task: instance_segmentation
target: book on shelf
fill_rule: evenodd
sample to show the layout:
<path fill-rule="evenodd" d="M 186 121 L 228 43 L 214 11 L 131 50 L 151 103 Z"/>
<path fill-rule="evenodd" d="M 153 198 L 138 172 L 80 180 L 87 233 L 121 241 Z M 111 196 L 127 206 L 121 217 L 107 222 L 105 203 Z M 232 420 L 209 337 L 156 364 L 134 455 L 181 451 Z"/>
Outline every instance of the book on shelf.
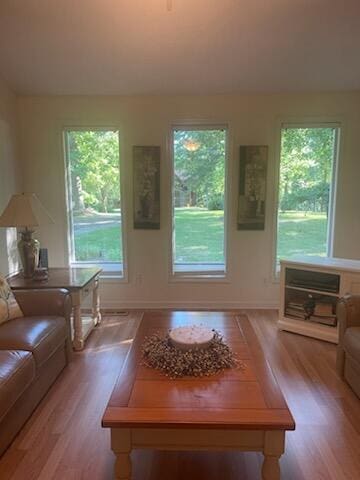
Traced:
<path fill-rule="evenodd" d="M 299 307 L 290 305 L 287 305 L 286 309 L 290 309 L 296 311 L 303 312 L 305 311 L 303 307 Z"/>
<path fill-rule="evenodd" d="M 306 316 L 306 312 L 305 311 L 304 306 L 302 303 L 290 302 L 286 305 L 285 311 L 285 315 L 289 315 L 296 318 L 302 319 L 304 320 Z"/>
<path fill-rule="evenodd" d="M 337 322 L 336 315 L 334 312 L 334 304 L 331 302 L 321 301 L 317 301 L 311 298 L 303 302 L 295 301 L 290 301 L 286 304 L 285 309 L 285 315 L 287 315 L 300 320 L 305 320 L 331 326 L 336 326 Z"/>
<path fill-rule="evenodd" d="M 300 311 L 304 311 L 304 307 L 303 303 L 299 303 L 289 302 L 286 308 L 289 308 Z"/>
<path fill-rule="evenodd" d="M 328 302 L 329 303 L 318 302 L 315 304 L 314 311 L 314 315 L 321 316 L 330 316 L 334 315 L 333 312 L 334 307 L 332 303 Z"/>
<path fill-rule="evenodd" d="M 294 311 L 292 310 L 287 309 L 285 312 L 285 315 L 287 315 L 301 319 L 305 320 L 306 316 L 305 312 Z"/>
<path fill-rule="evenodd" d="M 285 314 L 287 316 L 300 319 L 301 320 L 306 320 L 306 316 L 305 313 L 301 313 L 293 312 L 286 311 Z"/>
<path fill-rule="evenodd" d="M 285 314 L 286 315 L 291 317 L 295 319 L 302 320 L 325 325 L 330 326 L 334 326 L 334 328 L 337 324 L 337 319 L 335 315 L 331 316 L 324 316 L 308 315 L 304 312 L 300 312 L 296 310 L 288 309 L 286 309 Z"/>
<path fill-rule="evenodd" d="M 308 319 L 309 321 L 322 324 L 325 325 L 332 326 L 336 326 L 337 322 L 337 319 L 335 315 L 333 316 L 321 316 L 311 315 Z"/>

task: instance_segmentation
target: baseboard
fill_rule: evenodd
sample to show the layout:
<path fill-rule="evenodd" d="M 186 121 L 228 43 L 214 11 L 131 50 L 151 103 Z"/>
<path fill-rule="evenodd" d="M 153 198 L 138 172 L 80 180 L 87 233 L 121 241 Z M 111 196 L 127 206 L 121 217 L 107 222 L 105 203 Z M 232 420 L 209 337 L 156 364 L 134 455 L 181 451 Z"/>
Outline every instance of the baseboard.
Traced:
<path fill-rule="evenodd" d="M 107 301 L 101 300 L 101 308 L 105 310 L 125 310 L 136 309 L 140 310 L 151 309 L 173 309 L 177 310 L 181 309 L 188 310 L 228 310 L 251 309 L 279 309 L 279 302 L 262 302 L 256 301 L 248 302 L 250 301 L 228 302 L 202 301 L 141 301 Z"/>

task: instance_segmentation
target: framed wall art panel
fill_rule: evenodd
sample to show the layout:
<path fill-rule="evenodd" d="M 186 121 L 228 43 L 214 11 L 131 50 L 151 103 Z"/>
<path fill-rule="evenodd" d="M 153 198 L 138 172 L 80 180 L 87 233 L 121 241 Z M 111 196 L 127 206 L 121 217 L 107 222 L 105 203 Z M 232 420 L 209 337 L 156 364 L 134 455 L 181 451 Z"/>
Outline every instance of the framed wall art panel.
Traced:
<path fill-rule="evenodd" d="M 240 146 L 239 171 L 238 213 L 237 214 L 237 226 L 238 230 L 264 230 L 265 226 L 265 212 L 268 150 L 268 146 Z"/>
<path fill-rule="evenodd" d="M 134 229 L 160 229 L 160 146 L 133 146 L 133 182 L 134 204 Z"/>

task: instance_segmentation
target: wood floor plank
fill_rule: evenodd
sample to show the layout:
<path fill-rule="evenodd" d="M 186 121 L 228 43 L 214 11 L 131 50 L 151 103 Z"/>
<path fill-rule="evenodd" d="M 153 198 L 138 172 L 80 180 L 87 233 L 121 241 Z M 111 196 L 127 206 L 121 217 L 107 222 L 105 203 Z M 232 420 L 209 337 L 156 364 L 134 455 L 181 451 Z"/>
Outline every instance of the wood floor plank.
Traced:
<path fill-rule="evenodd" d="M 104 316 L 104 320 L 90 335 L 84 351 L 75 354 L 71 366 L 64 371 L 11 446 L 0 460 L 0 479 L 6 480 L 112 480 L 114 457 L 110 449 L 109 431 L 101 428 L 101 418 L 115 382 L 139 323 L 143 312 L 133 312 L 128 316 Z M 263 353 L 273 372 L 296 421 L 296 431 L 287 433 L 286 450 L 281 459 L 282 480 L 358 480 L 360 476 L 360 401 L 346 384 L 337 376 L 335 368 L 336 347 L 332 344 L 286 332 L 279 332 L 276 328 L 277 311 L 268 310 L 244 310 L 236 314 L 246 314 L 255 332 Z M 173 480 L 260 480 L 262 455 L 257 453 L 217 452 L 159 452 L 140 450 L 133 452 L 133 480 L 161 480 L 169 478 Z M 212 312 L 212 321 L 221 326 L 224 314 Z M 206 323 L 206 312 L 199 313 L 199 323 Z M 174 313 L 174 324 L 181 322 L 181 315 Z M 152 379 L 161 381 L 156 374 Z"/>

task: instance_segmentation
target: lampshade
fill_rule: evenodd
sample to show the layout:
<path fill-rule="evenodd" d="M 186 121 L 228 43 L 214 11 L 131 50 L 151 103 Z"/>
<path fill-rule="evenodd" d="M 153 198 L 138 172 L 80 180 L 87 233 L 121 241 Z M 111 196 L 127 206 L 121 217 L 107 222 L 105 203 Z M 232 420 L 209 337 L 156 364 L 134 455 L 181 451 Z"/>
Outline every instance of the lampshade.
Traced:
<path fill-rule="evenodd" d="M 34 227 L 54 223 L 54 222 L 41 203 L 35 194 L 31 193 L 14 194 L 10 200 L 4 211 L 0 217 L 0 227 Z"/>

